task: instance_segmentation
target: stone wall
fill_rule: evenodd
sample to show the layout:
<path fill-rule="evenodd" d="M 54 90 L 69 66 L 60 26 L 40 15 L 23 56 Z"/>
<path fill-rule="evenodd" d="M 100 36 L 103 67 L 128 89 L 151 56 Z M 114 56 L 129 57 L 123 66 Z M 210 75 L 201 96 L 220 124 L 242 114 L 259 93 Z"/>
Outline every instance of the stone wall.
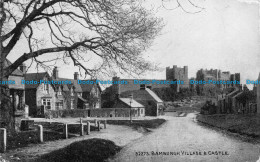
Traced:
<path fill-rule="evenodd" d="M 100 109 L 91 109 L 90 112 L 90 117 L 130 117 L 130 108 L 104 108 Z M 135 117 L 139 117 L 137 116 L 141 117 L 145 116 L 145 112 L 144 108 L 138 108 L 131 108 L 132 112 L 132 116 Z M 138 111 L 142 112 L 141 111 L 141 109 L 144 113 L 143 114 L 139 114 Z"/>

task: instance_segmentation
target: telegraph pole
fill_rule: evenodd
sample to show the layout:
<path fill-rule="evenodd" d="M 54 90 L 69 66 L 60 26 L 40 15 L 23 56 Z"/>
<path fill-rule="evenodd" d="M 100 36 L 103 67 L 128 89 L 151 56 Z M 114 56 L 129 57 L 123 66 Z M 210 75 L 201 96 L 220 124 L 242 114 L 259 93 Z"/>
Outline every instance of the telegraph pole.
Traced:
<path fill-rule="evenodd" d="M 133 99 L 133 94 L 131 94 L 130 97 L 130 125 L 132 122 L 132 108 L 131 104 Z"/>

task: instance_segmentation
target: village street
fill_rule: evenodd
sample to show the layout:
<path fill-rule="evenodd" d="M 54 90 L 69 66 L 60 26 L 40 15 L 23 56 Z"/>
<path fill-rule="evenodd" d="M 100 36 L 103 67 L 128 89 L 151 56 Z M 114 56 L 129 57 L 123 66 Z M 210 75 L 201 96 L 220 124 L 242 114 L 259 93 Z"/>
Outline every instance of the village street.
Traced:
<path fill-rule="evenodd" d="M 195 114 L 191 113 L 186 116 L 182 117 L 174 117 L 174 113 L 168 112 L 164 118 L 168 120 L 166 123 L 159 128 L 155 130 L 150 134 L 139 139 L 125 147 L 116 156 L 112 161 L 120 162 L 125 161 L 137 162 L 150 161 L 156 162 L 197 161 L 226 161 L 235 162 L 233 161 L 242 162 L 255 162 L 259 159 L 260 153 L 260 145 L 244 142 L 238 139 L 225 134 L 219 131 L 214 130 L 201 125 L 195 121 Z M 172 152 L 173 154 L 179 152 L 179 155 L 159 155 L 158 156 L 159 152 Z M 190 153 L 188 152 L 202 153 L 202 155 L 186 155 Z M 211 155 L 216 151 L 221 151 L 220 155 Z M 183 156 L 181 151 L 185 152 Z M 153 151 L 155 154 L 151 155 Z M 205 151 L 207 155 L 204 155 Z"/>

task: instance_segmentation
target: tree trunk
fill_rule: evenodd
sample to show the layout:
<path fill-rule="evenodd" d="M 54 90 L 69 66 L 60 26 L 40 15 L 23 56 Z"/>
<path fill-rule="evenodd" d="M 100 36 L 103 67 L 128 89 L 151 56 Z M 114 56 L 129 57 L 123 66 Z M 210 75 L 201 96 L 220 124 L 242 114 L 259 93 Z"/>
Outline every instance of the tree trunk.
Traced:
<path fill-rule="evenodd" d="M 11 133 L 15 131 L 15 125 L 14 110 L 12 105 L 11 104 L 10 92 L 8 87 L 2 86 L 1 85 L 1 89 L 0 104 L 1 102 L 0 109 L 0 117 L 1 127 L 7 128 L 8 133 Z"/>
<path fill-rule="evenodd" d="M 14 132 L 15 130 L 15 125 L 14 110 L 12 104 L 11 106 L 11 101 L 9 89 L 7 85 L 0 84 L 0 127 L 2 127 L 7 128 L 7 132 L 10 133 Z M 3 45 L 1 35 L 2 37 L 2 32 L 3 22 L 5 21 L 6 17 L 5 13 L 4 12 L 4 0 L 0 0 L 0 58 L 0 79 L 1 83 L 3 80 L 8 80 L 8 78 L 6 77 L 4 77 L 4 63 L 6 59 L 6 58 L 2 52 L 2 49 Z"/>

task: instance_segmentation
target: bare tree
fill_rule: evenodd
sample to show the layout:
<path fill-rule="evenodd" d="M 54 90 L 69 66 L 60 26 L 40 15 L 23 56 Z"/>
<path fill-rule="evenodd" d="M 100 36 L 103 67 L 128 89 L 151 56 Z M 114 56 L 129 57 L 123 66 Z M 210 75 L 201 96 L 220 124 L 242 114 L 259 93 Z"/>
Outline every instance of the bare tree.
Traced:
<path fill-rule="evenodd" d="M 8 1 L 0 0 L 1 16 L 0 34 L 1 58 L 1 79 L 6 78 L 25 61 L 32 60 L 43 65 L 47 62 L 39 56 L 52 54 L 50 61 L 69 58 L 73 61 L 74 65 L 84 69 L 86 75 L 94 75 L 97 71 L 106 72 L 108 69 L 119 68 L 126 72 L 133 71 L 137 74 L 150 69 L 152 65 L 141 57 L 141 53 L 150 45 L 152 40 L 157 36 L 162 26 L 161 20 L 153 16 L 151 12 L 147 10 L 136 0 L 16 0 Z M 22 53 L 17 53 L 18 58 L 10 66 L 3 68 L 3 63 L 19 42 L 25 40 L 28 47 L 28 52 Z M 95 55 L 100 62 L 97 67 L 89 67 L 85 59 L 89 55 Z M 8 109 L 2 102 L 1 109 Z M 13 117 L 10 109 L 8 119 Z M 8 93 L 2 90 L 1 94 Z"/>

